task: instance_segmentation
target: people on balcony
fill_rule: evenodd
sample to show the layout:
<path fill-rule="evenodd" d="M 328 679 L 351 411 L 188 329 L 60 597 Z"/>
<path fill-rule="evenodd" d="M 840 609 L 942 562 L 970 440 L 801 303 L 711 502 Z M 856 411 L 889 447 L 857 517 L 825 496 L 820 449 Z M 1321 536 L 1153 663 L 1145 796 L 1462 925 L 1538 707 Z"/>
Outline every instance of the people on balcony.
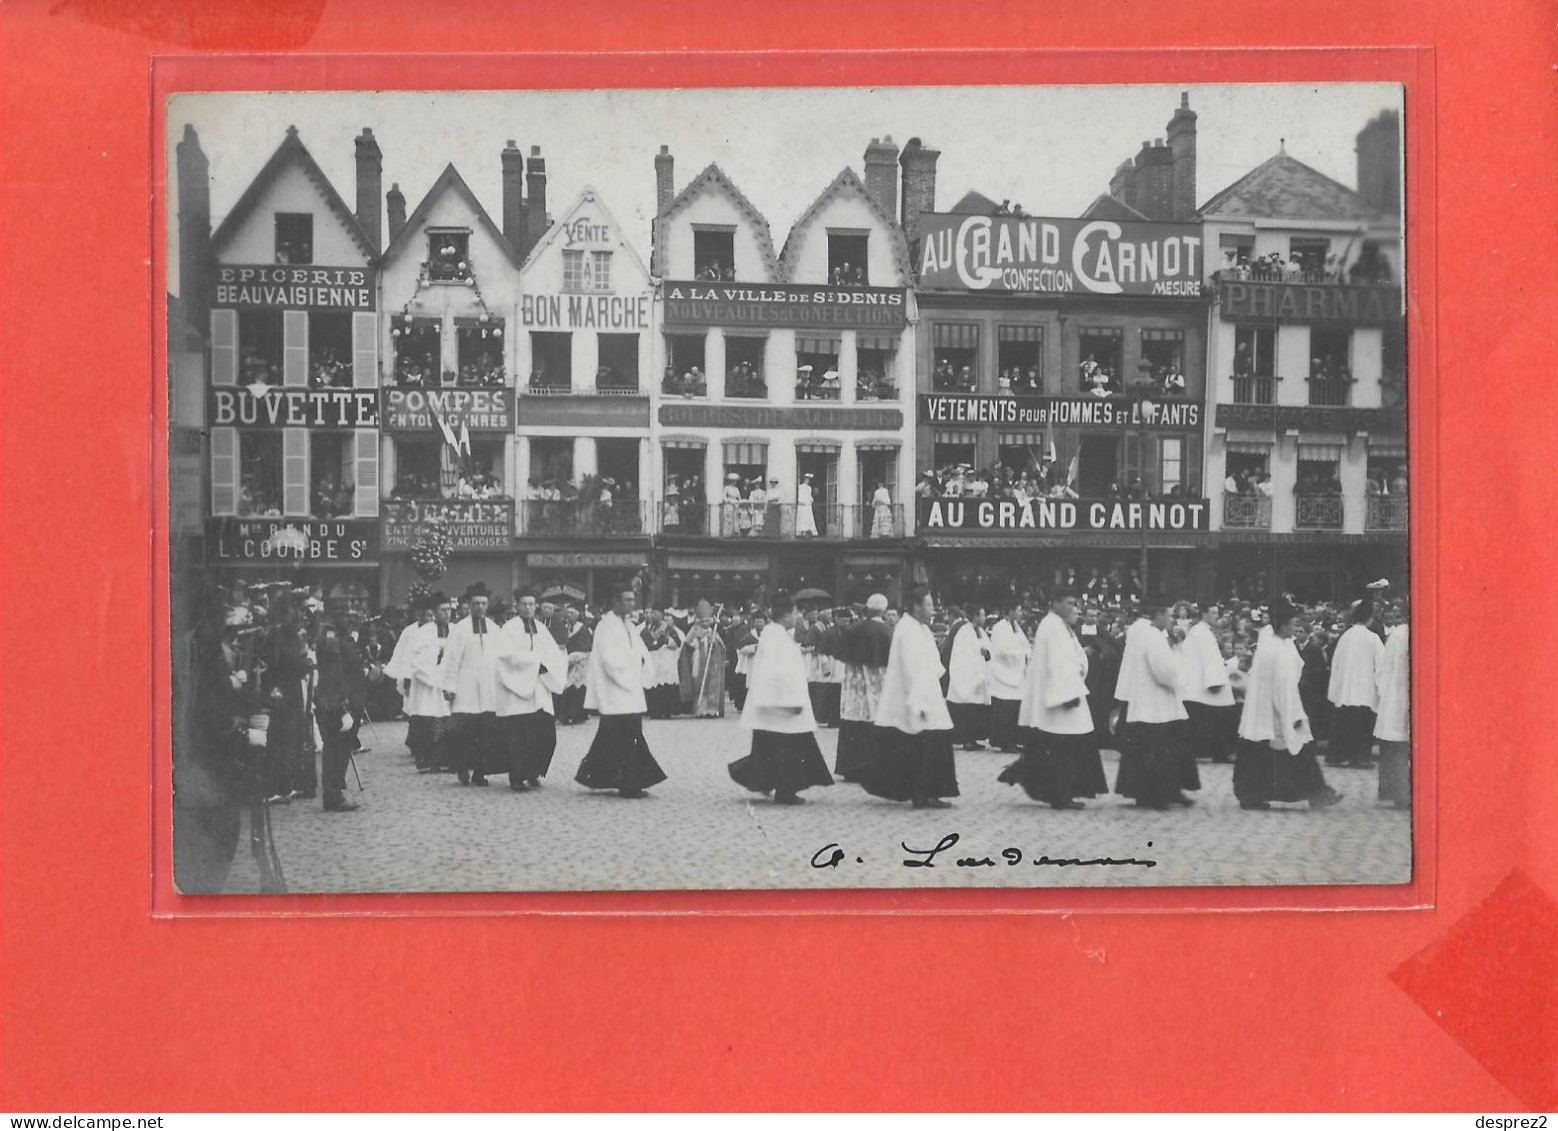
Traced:
<path fill-rule="evenodd" d="M 887 401 L 896 400 L 898 395 L 896 385 L 877 370 L 869 369 L 857 372 L 856 401 Z"/>
<path fill-rule="evenodd" d="M 318 477 L 314 483 L 311 498 L 311 517 L 330 519 L 352 516 L 355 491 L 350 484 L 341 483 L 334 475 L 326 474 Z"/>
<path fill-rule="evenodd" d="M 898 535 L 894 519 L 891 495 L 885 482 L 878 481 L 872 497 L 872 522 L 870 532 L 871 538 L 891 538 Z"/>
<path fill-rule="evenodd" d="M 662 379 L 662 392 L 667 395 L 690 397 L 701 397 L 707 395 L 707 382 L 702 370 L 696 366 L 691 367 L 679 376 L 673 366 L 666 366 Z"/>
<path fill-rule="evenodd" d="M 328 347 L 320 351 L 319 357 L 311 359 L 309 385 L 314 388 L 334 388 L 351 387 L 353 380 L 353 369 L 350 360 L 343 359 L 332 349 Z"/>
<path fill-rule="evenodd" d="M 1123 386 L 1113 367 L 1099 363 L 1091 353 L 1079 365 L 1081 387 L 1096 397 L 1106 397 L 1123 392 Z"/>
<path fill-rule="evenodd" d="M 481 359 L 464 363 L 460 366 L 458 374 L 458 385 L 466 387 L 482 387 L 487 388 L 504 386 L 505 380 L 503 360 Z"/>
<path fill-rule="evenodd" d="M 839 375 L 836 369 L 830 369 L 818 375 L 811 364 L 798 366 L 795 394 L 797 400 L 823 400 L 838 401 L 841 393 Z"/>
<path fill-rule="evenodd" d="M 1334 470 L 1304 470 L 1299 473 L 1296 486 L 1296 494 L 1308 496 L 1340 495 L 1342 490 L 1339 477 Z"/>
<path fill-rule="evenodd" d="M 767 389 L 766 382 L 757 367 L 743 360 L 727 371 L 725 394 L 730 397 L 762 399 L 767 397 Z"/>
<path fill-rule="evenodd" d="M 395 386 L 411 388 L 431 387 L 437 384 L 437 366 L 424 359 L 399 353 L 395 360 L 392 381 Z"/>
<path fill-rule="evenodd" d="M 971 366 L 965 365 L 960 368 L 955 368 L 951 360 L 944 357 L 938 360 L 933 371 L 933 389 L 938 392 L 959 393 L 972 394 L 976 389 L 976 380 Z"/>
<path fill-rule="evenodd" d="M 818 531 L 813 502 L 813 474 L 807 473 L 802 476 L 802 481 L 797 487 L 796 509 L 794 531 L 796 538 L 818 537 Z"/>
<path fill-rule="evenodd" d="M 261 517 L 279 517 L 282 513 L 279 487 L 264 469 L 252 469 L 244 472 L 240 484 L 237 513 L 242 516 Z"/>
<path fill-rule="evenodd" d="M 833 286 L 866 286 L 866 271 L 864 265 L 852 265 L 846 262 L 834 267 L 831 276 Z"/>
<path fill-rule="evenodd" d="M 484 469 L 474 469 L 457 479 L 455 494 L 457 498 L 487 500 L 505 497 L 501 484 L 496 476 Z"/>
<path fill-rule="evenodd" d="M 733 266 L 723 264 L 716 260 L 710 260 L 697 270 L 696 275 L 697 279 L 704 281 L 734 281 L 736 277 Z"/>
<path fill-rule="evenodd" d="M 245 349 L 239 365 L 238 381 L 241 386 L 250 386 L 255 384 L 276 385 L 281 384 L 283 376 L 281 365 L 268 360 L 253 349 Z"/>
<path fill-rule="evenodd" d="M 535 391 L 552 392 L 569 389 L 570 384 L 566 377 L 551 377 L 546 371 L 544 364 L 538 363 L 533 367 L 529 382 L 530 388 Z"/>
<path fill-rule="evenodd" d="M 595 379 L 595 387 L 598 391 L 615 392 L 631 392 L 637 390 L 638 383 L 636 374 L 618 373 L 615 368 L 608 364 L 602 364 L 597 367 Z"/>

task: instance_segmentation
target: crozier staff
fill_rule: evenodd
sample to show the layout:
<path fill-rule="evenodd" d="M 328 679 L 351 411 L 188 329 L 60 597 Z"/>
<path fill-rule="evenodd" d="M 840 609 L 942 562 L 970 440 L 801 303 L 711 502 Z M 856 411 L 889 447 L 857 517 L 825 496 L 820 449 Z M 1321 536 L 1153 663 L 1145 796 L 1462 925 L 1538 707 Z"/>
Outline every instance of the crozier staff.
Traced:
<path fill-rule="evenodd" d="M 771 794 L 777 804 L 794 805 L 805 802 L 798 793 L 813 786 L 834 784 L 816 741 L 816 724 L 808 685 L 806 659 L 792 635 L 798 612 L 787 594 L 779 593 L 770 607 L 770 620 L 760 635 L 753 662 L 746 701 L 741 718 L 741 727 L 752 732 L 750 754 L 728 765 L 731 778 L 751 792 Z"/>
<path fill-rule="evenodd" d="M 556 745 L 554 698 L 565 689 L 567 660 L 552 634 L 536 620 L 536 596 L 532 590 L 522 589 L 514 593 L 516 615 L 504 624 L 498 635 L 498 690 L 496 711 L 507 758 L 510 788 L 519 791 L 538 788 L 552 761 Z"/>
<path fill-rule="evenodd" d="M 914 587 L 907 595 L 904 615 L 895 628 L 874 724 L 872 762 L 859 774 L 859 784 L 869 793 L 891 800 L 911 802 L 915 808 L 950 808 L 945 798 L 959 796 L 952 744 L 952 722 L 941 690 L 942 664 L 930 625 L 935 615 L 935 602 L 926 588 Z"/>
<path fill-rule="evenodd" d="M 631 586 L 618 586 L 611 609 L 599 618 L 588 663 L 585 706 L 599 713 L 599 726 L 593 741 L 575 776 L 578 783 L 590 789 L 615 790 L 624 798 L 644 798 L 649 787 L 666 780 L 666 775 L 651 754 L 643 735 L 642 718 L 647 709 L 644 684 L 648 656 L 641 637 L 629 620 L 636 606 L 636 592 Z"/>

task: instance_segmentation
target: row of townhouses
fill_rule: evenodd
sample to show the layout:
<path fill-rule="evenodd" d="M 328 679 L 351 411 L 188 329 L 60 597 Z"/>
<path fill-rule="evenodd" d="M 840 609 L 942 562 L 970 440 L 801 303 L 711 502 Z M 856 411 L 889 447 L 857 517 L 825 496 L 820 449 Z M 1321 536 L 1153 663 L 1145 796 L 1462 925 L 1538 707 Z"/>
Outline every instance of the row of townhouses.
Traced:
<path fill-rule="evenodd" d="M 1038 217 L 976 191 L 937 210 L 937 149 L 880 137 L 820 191 L 781 241 L 727 171 L 710 164 L 679 188 L 671 152 L 654 155 L 655 222 L 648 256 L 631 245 L 602 196 L 587 186 L 552 212 L 545 158 L 510 141 L 501 151 L 502 197 L 496 220 L 450 164 L 411 211 L 397 183 L 383 190 L 383 156 L 370 128 L 355 138 L 355 202 L 347 204 L 293 128 L 213 232 L 208 162 L 192 129 L 177 144 L 180 296 L 170 301 L 171 493 L 176 550 L 241 577 L 284 572 L 321 588 L 329 601 L 368 608 L 401 601 L 417 576 L 413 550 L 433 522 L 452 542 L 444 589 L 480 580 L 501 591 L 524 582 L 595 603 L 614 584 L 643 573 L 662 599 L 743 601 L 759 587 L 820 587 L 848 601 L 920 580 L 958 591 L 1111 572 L 1167 594 L 1197 596 L 1227 583 L 1329 596 L 1367 572 L 1405 569 L 1405 415 L 1398 118 L 1384 112 L 1359 134 L 1356 192 L 1281 152 L 1197 206 L 1196 116 L 1183 97 L 1160 141 L 1145 141 L 1080 217 Z"/>

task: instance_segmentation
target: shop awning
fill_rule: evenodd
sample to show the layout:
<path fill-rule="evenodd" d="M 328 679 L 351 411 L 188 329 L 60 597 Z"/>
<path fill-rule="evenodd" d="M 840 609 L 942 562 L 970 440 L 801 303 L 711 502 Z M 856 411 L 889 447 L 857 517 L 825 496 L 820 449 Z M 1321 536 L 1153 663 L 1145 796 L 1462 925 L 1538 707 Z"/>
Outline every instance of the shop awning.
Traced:
<path fill-rule="evenodd" d="M 824 454 L 836 454 L 841 448 L 840 442 L 828 440 L 806 440 L 795 444 L 797 453 Z"/>
<path fill-rule="evenodd" d="M 898 336 L 873 335 L 861 333 L 857 335 L 857 350 L 865 350 L 889 352 L 894 352 L 898 346 Z"/>
<path fill-rule="evenodd" d="M 663 448 L 670 449 L 696 449 L 701 450 L 707 448 L 707 442 L 704 438 L 692 437 L 672 437 L 670 438 L 662 438 L 661 443 Z"/>
<path fill-rule="evenodd" d="M 894 440 L 883 440 L 874 439 L 857 441 L 856 446 L 856 451 L 898 451 L 901 447 L 901 442 Z"/>
<path fill-rule="evenodd" d="M 1342 444 L 1300 442 L 1297 447 L 1297 459 L 1304 461 L 1338 461 L 1343 457 L 1344 449 Z"/>
<path fill-rule="evenodd" d="M 1042 447 L 1045 443 L 1044 434 L 1039 432 L 1001 432 L 999 436 L 999 445 L 1004 446 L 1029 446 Z"/>
<path fill-rule="evenodd" d="M 809 335 L 797 335 L 795 344 L 797 354 L 814 354 L 837 355 L 840 351 L 840 341 L 839 337 Z"/>
<path fill-rule="evenodd" d="M 962 445 L 977 445 L 978 436 L 977 432 L 971 431 L 938 430 L 933 433 L 933 442 L 937 444 Z"/>
<path fill-rule="evenodd" d="M 1368 455 L 1372 457 L 1393 458 L 1405 458 L 1407 454 L 1407 448 L 1405 442 L 1397 439 L 1383 439 L 1377 440 L 1371 437 L 1367 446 Z"/>
<path fill-rule="evenodd" d="M 932 328 L 932 340 L 934 345 L 940 347 L 965 349 L 978 349 L 979 327 L 973 323 L 935 323 Z"/>
<path fill-rule="evenodd" d="M 1042 340 L 1042 327 L 1037 325 L 1002 325 L 997 327 L 997 335 L 998 341 L 1007 342 L 1038 342 Z"/>
<path fill-rule="evenodd" d="M 767 445 L 766 441 L 728 441 L 723 444 L 724 460 L 727 465 L 766 465 L 767 461 L 766 449 Z"/>
<path fill-rule="evenodd" d="M 1225 443 L 1225 451 L 1229 453 L 1245 454 L 1269 456 L 1273 445 L 1272 441 L 1231 440 Z"/>

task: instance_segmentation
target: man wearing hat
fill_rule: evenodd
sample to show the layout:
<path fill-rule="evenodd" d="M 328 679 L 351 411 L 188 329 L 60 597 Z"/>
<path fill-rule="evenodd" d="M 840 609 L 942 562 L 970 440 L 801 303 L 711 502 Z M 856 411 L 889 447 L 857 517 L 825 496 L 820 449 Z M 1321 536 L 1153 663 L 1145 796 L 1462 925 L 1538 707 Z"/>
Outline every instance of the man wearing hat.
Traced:
<path fill-rule="evenodd" d="M 451 705 L 452 729 L 451 740 L 455 745 L 455 763 L 460 784 L 487 785 L 487 769 L 497 770 L 502 760 L 501 736 L 496 715 L 498 686 L 497 661 L 500 648 L 497 626 L 488 619 L 489 589 L 479 581 L 467 588 L 463 598 L 469 607 L 469 615 L 451 627 L 442 665 L 441 684 Z"/>
<path fill-rule="evenodd" d="M 436 771 L 444 767 L 443 740 L 450 713 L 449 702 L 443 692 L 440 670 L 449 635 L 452 603 L 446 593 L 435 591 L 419 602 L 419 620 L 405 630 L 385 671 L 390 678 L 402 681 L 406 713 L 409 719 L 406 743 L 420 772 Z"/>

